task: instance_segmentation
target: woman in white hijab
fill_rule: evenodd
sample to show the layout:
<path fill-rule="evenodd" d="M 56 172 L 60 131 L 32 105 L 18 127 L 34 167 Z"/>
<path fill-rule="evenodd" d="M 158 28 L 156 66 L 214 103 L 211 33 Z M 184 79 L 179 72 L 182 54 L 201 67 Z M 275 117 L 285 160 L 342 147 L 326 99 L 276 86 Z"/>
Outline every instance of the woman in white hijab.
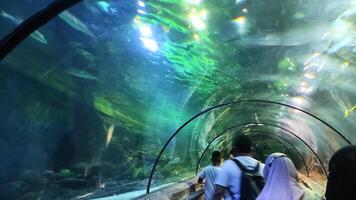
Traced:
<path fill-rule="evenodd" d="M 297 171 L 293 163 L 285 154 L 279 153 L 272 153 L 266 160 L 264 170 L 264 176 L 266 184 L 256 200 L 305 200 L 305 195 L 303 189 L 299 186 L 298 182 L 298 178 Z"/>

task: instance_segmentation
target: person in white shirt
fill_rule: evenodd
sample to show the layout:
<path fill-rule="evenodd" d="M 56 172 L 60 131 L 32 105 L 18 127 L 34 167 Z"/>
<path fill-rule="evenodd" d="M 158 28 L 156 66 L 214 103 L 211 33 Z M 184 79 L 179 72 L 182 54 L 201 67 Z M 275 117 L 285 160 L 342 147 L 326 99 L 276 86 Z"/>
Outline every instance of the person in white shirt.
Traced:
<path fill-rule="evenodd" d="M 240 200 L 241 177 L 242 173 L 241 169 L 237 165 L 233 160 L 226 160 L 223 164 L 220 172 L 218 176 L 215 181 L 215 187 L 214 200 L 221 200 L 223 197 L 227 200 Z M 238 160 L 246 168 L 250 170 L 256 169 L 258 165 L 258 174 L 263 175 L 263 171 L 264 165 L 257 160 L 252 157 L 252 141 L 247 135 L 237 136 L 233 142 L 234 156 L 236 157 L 232 158 Z"/>
<path fill-rule="evenodd" d="M 213 199 L 214 191 L 214 182 L 220 170 L 221 157 L 221 153 L 219 151 L 215 151 L 212 153 L 211 162 L 212 160 L 212 165 L 207 166 L 199 173 L 198 177 L 198 183 L 202 184 L 203 182 L 204 181 L 205 181 L 204 190 L 204 199 L 207 200 L 211 200 Z"/>

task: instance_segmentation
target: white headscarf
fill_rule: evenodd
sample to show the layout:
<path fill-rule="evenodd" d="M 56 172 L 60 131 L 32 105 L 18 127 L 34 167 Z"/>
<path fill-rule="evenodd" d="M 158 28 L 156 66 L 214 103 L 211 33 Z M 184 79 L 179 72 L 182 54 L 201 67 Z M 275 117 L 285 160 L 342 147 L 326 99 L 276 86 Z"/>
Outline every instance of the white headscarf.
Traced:
<path fill-rule="evenodd" d="M 266 160 L 264 171 L 264 176 L 266 183 L 262 191 L 256 200 L 304 200 L 304 193 L 303 189 L 299 186 L 297 182 L 298 178 L 297 171 L 293 163 L 285 154 L 279 153 L 272 153 Z"/>

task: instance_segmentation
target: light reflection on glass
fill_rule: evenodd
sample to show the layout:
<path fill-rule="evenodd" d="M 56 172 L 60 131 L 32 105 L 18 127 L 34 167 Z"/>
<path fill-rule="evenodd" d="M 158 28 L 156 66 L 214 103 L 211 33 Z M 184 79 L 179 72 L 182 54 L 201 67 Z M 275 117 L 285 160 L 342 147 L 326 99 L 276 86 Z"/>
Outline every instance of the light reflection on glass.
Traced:
<path fill-rule="evenodd" d="M 311 93 L 313 90 L 313 88 L 312 87 L 302 86 L 300 88 L 300 93 L 307 94 Z"/>
<path fill-rule="evenodd" d="M 315 77 L 315 75 L 311 73 L 307 72 L 309 73 L 305 73 L 304 76 L 309 79 L 314 79 Z"/>
<path fill-rule="evenodd" d="M 151 27 L 145 24 L 141 24 L 139 27 L 140 32 L 142 37 L 150 37 L 152 36 L 152 32 Z"/>
<path fill-rule="evenodd" d="M 159 48 L 159 47 L 156 41 L 150 38 L 146 38 L 142 37 L 140 39 L 143 43 L 145 47 L 149 50 L 153 52 L 156 52 Z"/>
<path fill-rule="evenodd" d="M 241 34 L 245 34 L 247 31 L 247 18 L 244 16 L 239 16 L 235 18 L 234 17 L 233 21 L 238 27 L 238 32 Z"/>
<path fill-rule="evenodd" d="M 145 48 L 146 48 L 150 51 L 154 52 L 158 51 L 159 47 L 158 43 L 154 40 L 153 36 L 153 32 L 151 26 L 148 24 L 144 23 L 140 20 L 140 16 L 136 16 L 134 19 L 134 22 L 138 28 L 138 29 L 140 33 L 140 39 L 142 42 Z"/>
<path fill-rule="evenodd" d="M 319 66 L 317 70 L 317 72 L 320 72 L 324 67 L 326 63 L 326 61 L 322 61 L 322 62 Z"/>
<path fill-rule="evenodd" d="M 304 62 L 304 66 L 307 66 L 309 63 L 311 61 L 315 58 L 319 57 L 321 54 L 320 52 L 317 52 L 315 53 L 309 58 Z"/>
<path fill-rule="evenodd" d="M 207 18 L 207 10 L 203 9 L 200 13 L 201 14 L 199 14 L 202 19 L 206 20 Z"/>
<path fill-rule="evenodd" d="M 347 61 L 345 61 L 341 66 L 342 70 L 343 69 L 349 66 L 351 64 Z"/>
<path fill-rule="evenodd" d="M 244 25 L 246 22 L 246 17 L 242 16 L 238 16 L 240 17 L 236 17 L 233 21 L 240 25 Z"/>
<path fill-rule="evenodd" d="M 194 28 L 198 30 L 201 30 L 206 28 L 205 24 L 202 19 L 201 19 L 197 16 L 191 16 L 191 21 Z"/>
<path fill-rule="evenodd" d="M 294 103 L 299 106 L 304 104 L 305 102 L 305 98 L 302 96 L 297 96 L 292 98 L 293 103 Z"/>
<path fill-rule="evenodd" d="M 145 7 L 145 3 L 142 1 L 138 1 L 137 4 L 141 7 Z"/>
<path fill-rule="evenodd" d="M 309 63 L 311 64 L 305 65 L 304 70 L 306 70 L 312 67 L 317 67 L 320 65 L 317 63 Z"/>
<path fill-rule="evenodd" d="M 142 14 L 146 14 L 146 12 L 142 10 L 137 10 L 138 13 Z"/>
<path fill-rule="evenodd" d="M 333 33 L 334 33 L 333 35 L 335 39 L 342 39 L 348 31 L 350 29 L 351 25 L 351 23 L 344 21 L 340 19 L 338 20 L 336 20 L 334 24 Z"/>
<path fill-rule="evenodd" d="M 194 9 L 193 9 L 190 14 L 190 20 L 193 27 L 194 28 L 198 30 L 202 30 L 206 28 L 205 20 L 207 19 L 207 11 L 205 10 L 201 10 L 203 11 L 198 12 Z"/>
<path fill-rule="evenodd" d="M 241 4 L 245 2 L 247 0 L 236 0 L 236 4 Z"/>
<path fill-rule="evenodd" d="M 188 3 L 193 4 L 199 5 L 200 4 L 204 1 L 201 0 L 187 0 Z"/>

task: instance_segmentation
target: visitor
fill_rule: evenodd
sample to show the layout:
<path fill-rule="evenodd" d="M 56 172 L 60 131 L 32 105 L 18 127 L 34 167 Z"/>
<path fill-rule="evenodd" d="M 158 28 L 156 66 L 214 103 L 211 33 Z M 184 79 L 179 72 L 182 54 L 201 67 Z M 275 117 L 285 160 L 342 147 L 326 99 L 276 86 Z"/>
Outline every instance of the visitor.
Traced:
<path fill-rule="evenodd" d="M 242 191 L 245 191 L 244 188 L 245 181 L 243 181 L 246 173 L 243 173 L 243 171 L 250 170 L 255 172 L 252 174 L 258 174 L 259 180 L 263 182 L 263 177 L 262 177 L 264 165 L 257 160 L 252 157 L 253 147 L 251 139 L 247 135 L 243 135 L 235 138 L 233 142 L 234 156 L 233 160 L 226 160 L 223 164 L 220 172 L 215 182 L 215 190 L 214 199 L 219 200 L 223 198 L 223 197 L 227 200 L 231 200 L 252 199 L 257 197 L 258 193 L 253 195 L 255 197 L 246 197 L 241 196 Z M 261 190 L 261 183 L 255 183 L 260 187 L 257 189 Z M 250 185 L 249 183 L 245 185 Z"/>
<path fill-rule="evenodd" d="M 305 193 L 301 187 L 298 183 L 298 176 L 297 171 L 293 163 L 285 154 L 279 153 L 272 153 L 266 160 L 264 170 L 265 185 L 262 191 L 256 200 L 305 200 Z"/>
<path fill-rule="evenodd" d="M 198 183 L 202 184 L 203 182 L 204 181 L 205 181 L 204 190 L 204 199 L 207 200 L 211 200 L 213 199 L 214 191 L 214 182 L 220 170 L 221 157 L 221 153 L 218 151 L 214 151 L 211 156 L 212 165 L 207 166 L 199 173 L 198 177 Z"/>
<path fill-rule="evenodd" d="M 326 200 L 348 200 L 355 199 L 356 197 L 356 145 L 351 145 L 344 147 L 337 151 L 331 158 L 329 164 L 329 172 L 327 185 L 325 197 L 326 197 Z"/>
<path fill-rule="evenodd" d="M 234 159 L 235 156 L 234 155 L 235 150 L 233 149 L 231 149 L 229 153 L 229 158 L 227 159 L 231 160 Z"/>

